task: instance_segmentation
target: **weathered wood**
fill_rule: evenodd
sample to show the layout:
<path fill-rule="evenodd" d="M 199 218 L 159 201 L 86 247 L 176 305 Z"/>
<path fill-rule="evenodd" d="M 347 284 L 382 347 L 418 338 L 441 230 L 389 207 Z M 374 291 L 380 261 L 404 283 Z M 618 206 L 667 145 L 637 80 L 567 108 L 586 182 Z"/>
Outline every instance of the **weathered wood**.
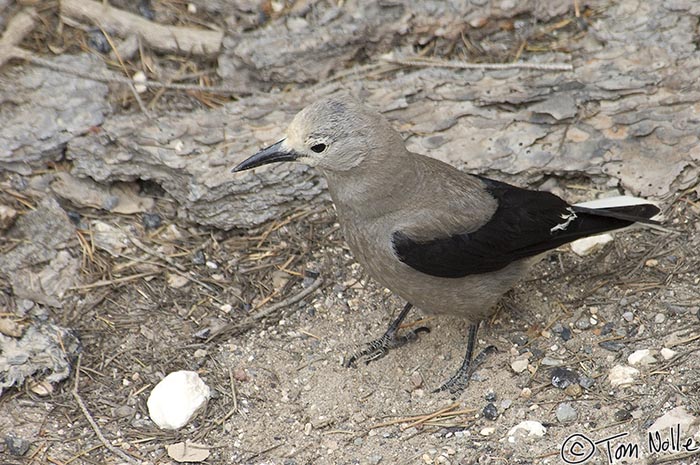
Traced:
<path fill-rule="evenodd" d="M 0 39 L 0 68 L 9 60 L 15 58 L 20 58 L 25 56 L 26 52 L 18 47 L 19 44 L 28 33 L 32 31 L 35 25 L 34 17 L 36 13 L 34 8 L 26 8 L 14 16 L 10 21 Z"/>
<path fill-rule="evenodd" d="M 97 2 L 90 0 L 61 0 L 61 15 L 81 20 L 87 20 L 102 27 L 108 31 L 124 37 L 134 34 L 140 37 L 153 48 L 159 51 L 199 55 L 212 55 L 219 52 L 223 38 L 223 32 L 185 27 L 164 25 L 153 22 L 134 14 L 112 7 L 105 2 Z"/>
<path fill-rule="evenodd" d="M 677 0 L 672 6 L 641 2 L 637 8 L 615 3 L 589 25 L 585 37 L 569 54 L 549 53 L 539 57 L 542 62 L 572 62 L 573 72 L 510 69 L 494 71 L 397 67 L 382 61 L 379 54 L 340 78 L 310 87 L 293 87 L 287 91 L 241 99 L 216 110 L 164 115 L 150 121 L 139 115 L 120 115 L 109 118 L 100 128 L 70 142 L 65 155 L 74 162 L 74 175 L 90 177 L 100 182 L 145 179 L 156 181 L 179 202 L 182 218 L 226 229 L 257 225 L 303 202 L 313 202 L 323 198 L 323 181 L 302 165 L 290 164 L 259 168 L 256 172 L 232 175 L 228 169 L 261 147 L 279 139 L 294 114 L 306 104 L 324 95 L 339 91 L 349 92 L 383 112 L 405 136 L 409 148 L 473 171 L 534 182 L 550 174 L 587 177 L 598 182 L 602 191 L 619 187 L 640 195 L 662 197 L 697 184 L 700 149 L 697 110 L 700 104 L 700 61 L 694 47 L 695 23 L 690 19 L 699 6 Z M 299 32 L 284 26 L 291 18 L 283 17 L 256 33 L 238 36 L 239 45 L 254 48 L 264 34 L 282 36 L 291 41 Z M 300 64 L 312 59 L 342 65 L 346 53 L 341 45 L 336 54 L 318 55 L 318 48 L 300 46 Z M 336 11 L 349 23 L 375 20 L 370 13 L 353 18 L 351 8 Z M 411 16 L 398 22 L 413 27 L 432 23 L 424 17 Z M 290 76 L 271 73 L 263 85 L 284 85 Z M 233 66 L 243 73 L 264 65 L 264 61 Z M 269 65 L 280 51 L 267 46 Z M 500 13 L 505 17 L 521 10 L 521 5 Z M 400 31 L 391 25 L 387 36 L 396 38 Z M 653 24 L 642 18 L 655 18 Z"/>
<path fill-rule="evenodd" d="M 26 65 L 9 68 L 0 78 L 0 169 L 29 174 L 35 166 L 45 166 L 48 161 L 61 159 L 66 142 L 100 125 L 109 109 L 107 99 L 107 88 L 105 84 L 57 72 L 44 68 Z M 85 72 L 103 73 L 106 68 L 103 62 L 95 57 L 86 56 L 63 56 L 52 58 L 51 62 Z"/>

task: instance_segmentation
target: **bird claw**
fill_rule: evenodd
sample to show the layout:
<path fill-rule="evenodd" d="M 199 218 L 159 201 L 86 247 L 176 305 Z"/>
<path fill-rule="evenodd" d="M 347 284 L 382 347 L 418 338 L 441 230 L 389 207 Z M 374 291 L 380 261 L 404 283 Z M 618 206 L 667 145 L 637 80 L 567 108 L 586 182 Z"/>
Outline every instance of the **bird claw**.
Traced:
<path fill-rule="evenodd" d="M 361 358 L 366 365 L 382 358 L 387 354 L 389 350 L 400 347 L 410 342 L 417 340 L 420 333 L 430 333 L 429 327 L 420 327 L 413 330 L 411 330 L 400 336 L 397 335 L 395 331 L 386 333 L 381 337 L 368 343 L 366 348 L 350 356 L 343 366 L 348 367 L 353 367 Z"/>
<path fill-rule="evenodd" d="M 468 386 L 472 373 L 485 361 L 486 357 L 498 351 L 497 348 L 492 345 L 485 347 L 468 365 L 462 365 L 452 377 L 438 388 L 431 392 L 435 393 L 449 391 L 451 395 L 456 395 L 460 393 Z"/>

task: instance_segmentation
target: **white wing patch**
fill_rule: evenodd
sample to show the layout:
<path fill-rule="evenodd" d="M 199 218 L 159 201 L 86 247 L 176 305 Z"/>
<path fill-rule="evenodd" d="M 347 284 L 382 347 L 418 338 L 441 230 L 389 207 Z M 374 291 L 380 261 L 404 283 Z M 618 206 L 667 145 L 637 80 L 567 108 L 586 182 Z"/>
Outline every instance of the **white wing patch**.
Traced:
<path fill-rule="evenodd" d="M 573 221 L 578 217 L 572 208 L 567 208 L 568 214 L 562 214 L 561 217 L 564 221 L 564 222 L 556 225 L 550 229 L 550 233 L 553 233 L 557 231 L 565 231 L 569 224 Z"/>

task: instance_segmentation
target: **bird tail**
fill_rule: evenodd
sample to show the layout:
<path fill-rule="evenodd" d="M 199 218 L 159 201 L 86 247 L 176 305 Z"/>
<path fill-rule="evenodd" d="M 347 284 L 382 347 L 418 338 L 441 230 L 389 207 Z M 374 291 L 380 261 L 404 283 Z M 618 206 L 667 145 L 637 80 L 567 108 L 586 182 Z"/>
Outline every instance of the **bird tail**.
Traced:
<path fill-rule="evenodd" d="M 626 222 L 630 225 L 634 223 L 639 223 L 652 224 L 656 225 L 661 224 L 662 218 L 661 210 L 658 205 L 648 200 L 629 196 L 618 196 L 616 197 L 605 198 L 576 204 L 572 206 L 574 212 L 600 217 L 612 218 Z"/>

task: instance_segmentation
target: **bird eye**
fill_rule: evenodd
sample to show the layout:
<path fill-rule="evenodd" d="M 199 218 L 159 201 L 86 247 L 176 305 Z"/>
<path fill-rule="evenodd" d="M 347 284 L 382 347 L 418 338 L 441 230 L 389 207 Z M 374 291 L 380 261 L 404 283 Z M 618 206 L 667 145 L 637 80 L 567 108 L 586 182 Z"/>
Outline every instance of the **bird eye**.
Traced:
<path fill-rule="evenodd" d="M 312 151 L 316 153 L 320 153 L 326 150 L 326 145 L 322 143 L 314 145 L 311 148 Z"/>

